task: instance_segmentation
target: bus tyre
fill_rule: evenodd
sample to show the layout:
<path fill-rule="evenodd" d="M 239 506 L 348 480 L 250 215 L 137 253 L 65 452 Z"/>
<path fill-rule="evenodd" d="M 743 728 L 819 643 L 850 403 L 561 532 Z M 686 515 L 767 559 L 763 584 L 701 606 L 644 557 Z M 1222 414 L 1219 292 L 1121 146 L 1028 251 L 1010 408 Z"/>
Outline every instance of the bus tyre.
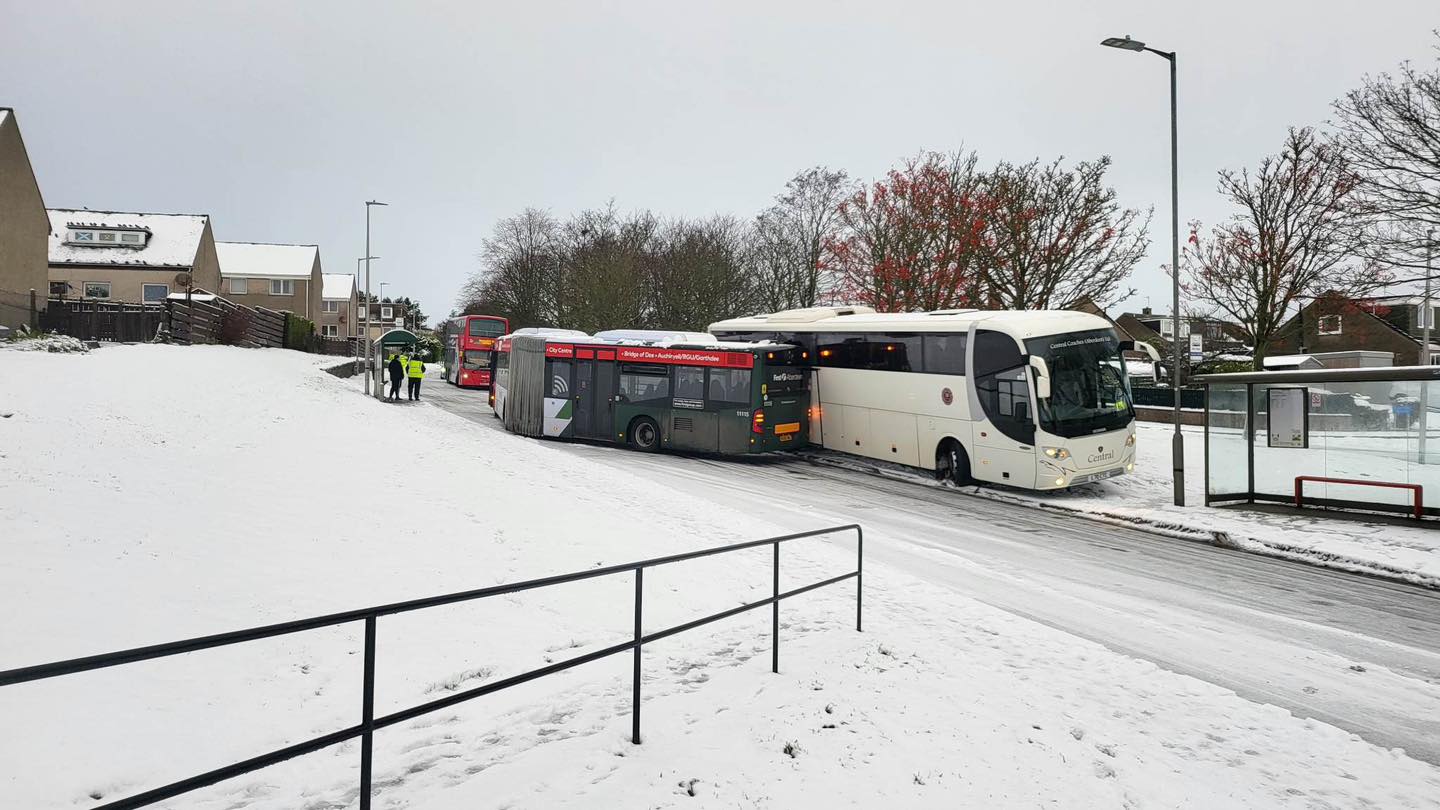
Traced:
<path fill-rule="evenodd" d="M 648 418 L 639 418 L 631 424 L 629 434 L 630 442 L 634 448 L 643 452 L 656 452 L 660 447 L 660 435 L 658 427 L 654 421 Z"/>
<path fill-rule="evenodd" d="M 968 456 L 962 446 L 954 440 L 945 440 L 937 452 L 937 477 L 941 480 L 950 480 L 957 486 L 964 486 L 971 483 L 970 468 Z"/>

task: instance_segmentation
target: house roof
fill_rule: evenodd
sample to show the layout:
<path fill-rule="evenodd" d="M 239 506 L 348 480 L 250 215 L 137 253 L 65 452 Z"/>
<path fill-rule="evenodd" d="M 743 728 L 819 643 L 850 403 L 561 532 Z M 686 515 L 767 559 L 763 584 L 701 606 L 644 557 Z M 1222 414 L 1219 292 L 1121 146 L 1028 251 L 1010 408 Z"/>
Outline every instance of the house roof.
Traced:
<path fill-rule="evenodd" d="M 193 266 L 209 217 L 202 214 L 169 214 L 99 211 L 84 209 L 47 209 L 51 225 L 49 240 L 49 263 L 53 265 L 100 265 L 181 268 Z M 88 227 L 146 231 L 149 235 L 143 247 L 131 247 L 116 245 L 95 246 L 66 244 L 67 231 L 72 227 Z"/>
<path fill-rule="evenodd" d="M 1322 363 L 1312 355 L 1306 354 L 1302 355 L 1288 355 L 1266 356 L 1263 361 L 1264 368 L 1279 368 L 1291 366 L 1297 367 L 1309 367 L 1318 368 L 1323 367 Z"/>
<path fill-rule="evenodd" d="M 281 278 L 310 278 L 318 253 L 318 246 L 239 242 L 217 242 L 216 247 L 222 276 L 276 277 Z"/>
<path fill-rule="evenodd" d="M 349 300 L 355 289 L 355 278 L 353 274 L 322 274 L 322 299 Z"/>

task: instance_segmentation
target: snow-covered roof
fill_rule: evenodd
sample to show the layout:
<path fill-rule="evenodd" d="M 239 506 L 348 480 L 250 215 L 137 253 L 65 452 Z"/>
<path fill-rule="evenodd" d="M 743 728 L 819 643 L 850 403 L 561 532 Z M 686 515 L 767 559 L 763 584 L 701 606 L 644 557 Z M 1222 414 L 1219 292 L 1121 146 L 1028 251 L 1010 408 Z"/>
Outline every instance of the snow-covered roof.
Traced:
<path fill-rule="evenodd" d="M 355 288 L 355 278 L 353 274 L 322 274 L 322 299 L 349 300 Z"/>
<path fill-rule="evenodd" d="M 594 337 L 601 340 L 654 342 L 705 343 L 713 343 L 716 339 L 712 334 L 664 330 L 616 329 L 596 332 Z"/>
<path fill-rule="evenodd" d="M 83 209 L 47 209 L 50 219 L 49 264 L 137 266 L 142 267 L 189 268 L 193 266 L 209 217 L 201 214 L 167 214 L 95 211 Z M 142 246 L 67 244 L 68 232 L 73 228 L 94 228 L 127 231 L 143 231 L 148 234 Z"/>
<path fill-rule="evenodd" d="M 309 278 L 318 254 L 318 246 L 236 242 L 216 242 L 222 276 L 297 278 Z"/>
<path fill-rule="evenodd" d="M 1313 367 L 1321 367 L 1321 362 L 1312 355 L 1284 355 L 1268 356 L 1264 358 L 1263 364 L 1265 368 L 1299 367 L 1306 365 Z"/>

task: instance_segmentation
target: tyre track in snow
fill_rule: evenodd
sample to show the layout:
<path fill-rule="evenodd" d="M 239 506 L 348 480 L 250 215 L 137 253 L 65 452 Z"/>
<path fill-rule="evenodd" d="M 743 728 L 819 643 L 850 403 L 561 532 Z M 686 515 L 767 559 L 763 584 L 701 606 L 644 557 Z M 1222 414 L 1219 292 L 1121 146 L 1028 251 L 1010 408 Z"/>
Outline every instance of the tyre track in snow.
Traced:
<path fill-rule="evenodd" d="M 555 442 L 556 451 L 574 453 L 752 513 L 791 531 L 854 521 L 865 525 L 867 563 L 881 562 L 993 605 L 1156 664 L 1231 689 L 1245 697 L 1344 728 L 1379 746 L 1404 748 L 1409 755 L 1440 765 L 1440 594 L 1415 587 L 1167 537 L 964 494 L 945 487 L 788 458 L 720 459 L 674 455 L 644 455 L 618 448 Z M 428 393 L 430 402 L 497 431 L 483 393 L 440 386 Z M 872 572 L 866 587 L 883 587 L 883 572 Z"/>

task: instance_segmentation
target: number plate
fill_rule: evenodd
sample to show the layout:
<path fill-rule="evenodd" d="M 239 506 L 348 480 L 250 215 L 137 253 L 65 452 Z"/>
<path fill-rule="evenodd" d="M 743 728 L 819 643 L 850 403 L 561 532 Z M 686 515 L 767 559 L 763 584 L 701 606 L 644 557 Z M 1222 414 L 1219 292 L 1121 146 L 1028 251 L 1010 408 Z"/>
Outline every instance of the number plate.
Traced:
<path fill-rule="evenodd" d="M 800 424 L 797 422 L 787 423 L 777 424 L 775 428 L 775 433 L 778 435 L 791 434 L 798 433 L 800 429 Z"/>
<path fill-rule="evenodd" d="M 1072 485 L 1084 484 L 1107 479 L 1118 476 L 1124 473 L 1124 468 L 1117 467 L 1113 469 L 1087 475 L 1075 477 L 1071 481 Z"/>

